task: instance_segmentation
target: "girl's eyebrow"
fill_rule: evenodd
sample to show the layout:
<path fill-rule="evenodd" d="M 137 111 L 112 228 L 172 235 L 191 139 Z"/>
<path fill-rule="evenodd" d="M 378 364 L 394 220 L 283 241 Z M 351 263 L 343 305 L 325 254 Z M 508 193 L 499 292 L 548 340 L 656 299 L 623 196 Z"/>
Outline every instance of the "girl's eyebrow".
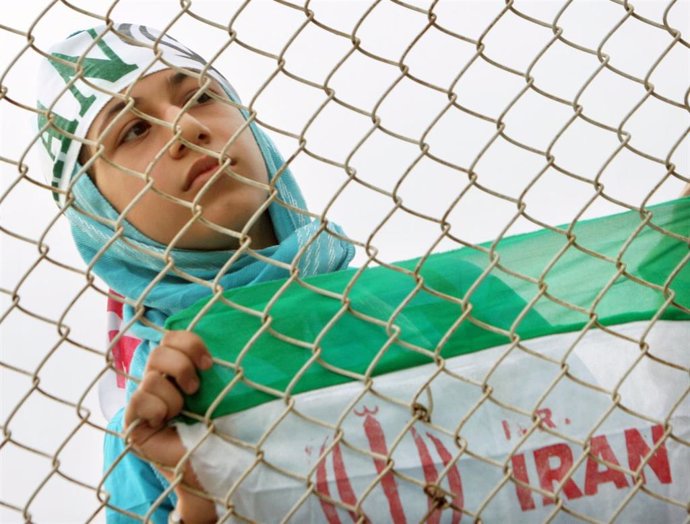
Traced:
<path fill-rule="evenodd" d="M 102 132 L 116 114 L 118 114 L 124 109 L 128 102 L 120 101 L 113 105 L 108 109 L 103 118 L 98 128 L 97 135 L 99 137 L 101 136 Z M 134 97 L 135 104 L 137 103 L 137 99 Z"/>
<path fill-rule="evenodd" d="M 194 78 L 189 75 L 183 72 L 179 71 L 172 75 L 168 79 L 168 86 L 170 91 L 173 92 L 188 78 Z"/>

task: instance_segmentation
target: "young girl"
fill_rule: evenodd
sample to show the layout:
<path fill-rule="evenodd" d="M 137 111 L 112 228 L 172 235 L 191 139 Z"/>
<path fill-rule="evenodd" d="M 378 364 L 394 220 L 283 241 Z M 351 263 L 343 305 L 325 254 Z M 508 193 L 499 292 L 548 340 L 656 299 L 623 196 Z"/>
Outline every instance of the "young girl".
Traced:
<path fill-rule="evenodd" d="M 39 125 L 56 199 L 70 222 L 77 247 L 88 266 L 115 291 L 125 297 L 124 320 L 142 341 L 133 356 L 127 388 L 127 406 L 111 419 L 105 441 L 105 487 L 108 492 L 108 522 L 129 522 L 147 518 L 164 523 L 175 508 L 184 522 L 216 521 L 213 504 L 176 485 L 173 492 L 166 480 L 185 453 L 174 428 L 165 425 L 183 409 L 182 393 L 191 394 L 198 389 L 197 369 L 208 369 L 213 362 L 201 339 L 189 332 L 163 332 L 165 319 L 206 296 L 231 288 L 285 277 L 296 271 L 302 276 L 346 268 L 354 253 L 338 226 L 312 221 L 289 169 L 267 136 L 258 128 L 226 79 L 201 57 L 172 38 L 144 26 L 119 24 L 80 31 L 52 47 L 40 70 Z M 190 466 L 182 471 L 186 484 L 199 488 Z M 124 437 L 128 437 L 137 455 L 129 451 Z"/>

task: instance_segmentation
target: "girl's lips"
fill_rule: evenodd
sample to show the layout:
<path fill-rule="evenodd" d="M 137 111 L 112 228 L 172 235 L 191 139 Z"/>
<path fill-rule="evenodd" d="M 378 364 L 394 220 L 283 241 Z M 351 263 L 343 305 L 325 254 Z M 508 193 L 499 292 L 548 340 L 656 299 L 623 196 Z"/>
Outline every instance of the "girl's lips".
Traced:
<path fill-rule="evenodd" d="M 204 156 L 195 162 L 192 166 L 186 178 L 184 191 L 189 191 L 192 187 L 204 182 L 213 176 L 219 168 L 220 164 L 218 160 L 212 157 Z M 229 166 L 234 166 L 237 161 L 233 158 L 229 158 Z"/>
<path fill-rule="evenodd" d="M 219 165 L 217 165 L 201 173 L 194 177 L 188 189 L 192 189 L 198 186 L 203 184 L 214 175 L 217 171 Z"/>
<path fill-rule="evenodd" d="M 208 156 L 204 156 L 198 160 L 193 164 L 186 177 L 184 191 L 188 191 L 197 182 L 201 182 L 207 179 L 211 176 L 218 170 L 219 166 L 218 160 Z"/>

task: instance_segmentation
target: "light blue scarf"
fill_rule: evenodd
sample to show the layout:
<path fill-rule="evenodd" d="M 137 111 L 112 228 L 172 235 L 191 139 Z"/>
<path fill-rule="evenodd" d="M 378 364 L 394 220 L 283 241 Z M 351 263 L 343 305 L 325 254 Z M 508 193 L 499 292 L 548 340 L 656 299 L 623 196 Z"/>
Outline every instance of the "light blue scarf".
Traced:
<path fill-rule="evenodd" d="M 119 214 L 100 193 L 89 177 L 83 175 L 72 188 L 77 208 L 71 207 L 66 210 L 76 245 L 85 262 L 93 265 L 93 271 L 114 290 L 132 301 L 140 300 L 146 308 L 146 319 L 161 327 L 168 317 L 212 293 L 210 286 L 188 281 L 173 270 L 164 271 L 167 259 L 173 261 L 174 267 L 194 277 L 210 283 L 214 281 L 225 289 L 288 277 L 290 272 L 286 268 L 261 260 L 249 254 L 240 255 L 218 279 L 219 272 L 236 251 L 204 251 L 173 249 L 166 253 L 167 247 L 148 238 L 126 221 L 122 222 L 124 234 L 108 245 L 115 233 L 110 225 L 98 222 L 83 212 L 113 221 L 118 220 Z M 257 250 L 257 254 L 284 265 L 293 264 L 299 251 L 304 248 L 295 265 L 301 277 L 339 270 L 346 267 L 354 253 L 353 246 L 322 229 L 322 224 L 294 209 L 305 209 L 305 203 L 290 171 L 286 167 L 274 184 L 280 198 L 269 206 L 268 210 L 279 245 Z M 263 155 L 271 182 L 284 162 L 269 138 L 252 123 L 251 129 Z M 134 335 L 155 343 L 160 340 L 160 332 L 137 321 L 133 327 Z M 135 313 L 134 308 L 127 303 L 124 308 L 124 321 L 128 322 Z M 344 237 L 342 229 L 334 224 L 328 224 L 326 229 Z M 145 293 L 146 288 L 160 275 L 161 279 Z"/>

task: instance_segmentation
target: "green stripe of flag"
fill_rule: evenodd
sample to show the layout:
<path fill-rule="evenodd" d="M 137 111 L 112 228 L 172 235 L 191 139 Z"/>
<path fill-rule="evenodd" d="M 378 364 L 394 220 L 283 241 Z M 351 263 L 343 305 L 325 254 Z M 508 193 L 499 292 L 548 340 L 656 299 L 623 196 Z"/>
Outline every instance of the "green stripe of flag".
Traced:
<path fill-rule="evenodd" d="M 187 399 L 186 409 L 204 415 L 219 395 L 224 396 L 211 415 L 215 417 L 241 411 L 275 399 L 276 395 L 259 390 L 240 379 L 228 390 L 238 368 L 247 380 L 281 392 L 295 394 L 348 382 L 365 373 L 374 376 L 433 362 L 436 354 L 445 359 L 512 342 L 511 331 L 522 340 L 583 329 L 592 318 L 604 326 L 649 319 L 690 319 L 690 197 L 649 207 L 650 220 L 633 211 L 576 223 L 569 239 L 564 226 L 558 232 L 543 230 L 506 238 L 495 246 L 493 258 L 481 249 L 465 248 L 429 256 L 418 272 L 424 287 L 415 293 L 419 280 L 412 274 L 420 259 L 398 263 L 401 272 L 383 266 L 364 270 L 348 292 L 348 310 L 342 301 L 293 282 L 274 300 L 285 281 L 277 281 L 226 291 L 224 298 L 258 313 L 254 315 L 216 302 L 193 328 L 206 342 L 214 356 L 233 365 L 218 365 L 203 373 L 200 391 Z M 358 270 L 352 269 L 305 279 L 309 286 L 342 295 Z M 185 329 L 208 302 L 203 301 L 169 318 L 166 329 Z M 259 335 L 263 310 L 270 315 L 270 322 Z M 291 343 L 272 334 L 267 328 L 299 343 Z M 564 255 L 558 256 L 571 243 Z"/>

